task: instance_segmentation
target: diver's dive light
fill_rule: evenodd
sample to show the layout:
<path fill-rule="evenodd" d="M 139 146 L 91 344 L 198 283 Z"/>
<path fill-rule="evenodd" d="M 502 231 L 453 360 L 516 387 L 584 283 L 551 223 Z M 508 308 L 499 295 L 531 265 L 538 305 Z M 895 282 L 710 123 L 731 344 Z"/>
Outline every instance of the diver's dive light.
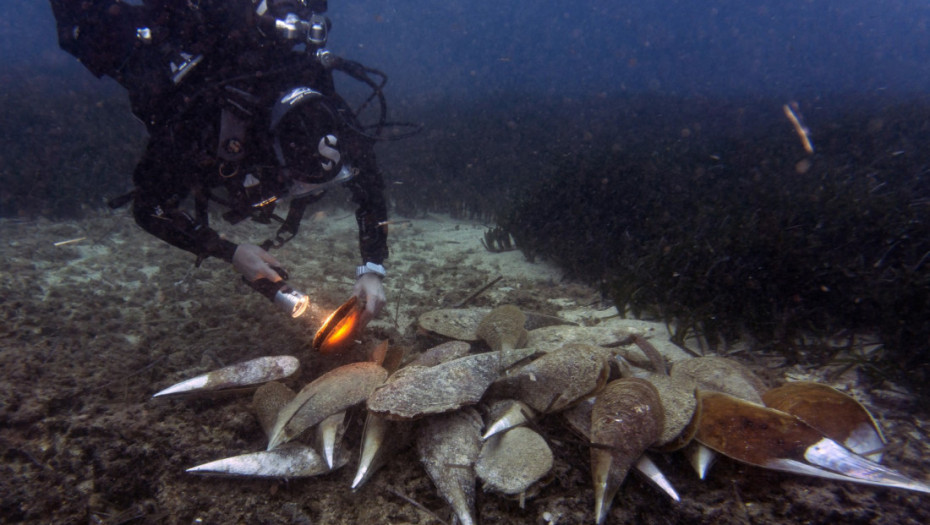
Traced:
<path fill-rule="evenodd" d="M 273 282 L 265 278 L 261 278 L 248 283 L 251 287 L 269 299 L 276 305 L 294 318 L 301 316 L 306 310 L 309 304 L 309 297 L 289 286 L 286 281 L 282 280 L 277 282 Z"/>

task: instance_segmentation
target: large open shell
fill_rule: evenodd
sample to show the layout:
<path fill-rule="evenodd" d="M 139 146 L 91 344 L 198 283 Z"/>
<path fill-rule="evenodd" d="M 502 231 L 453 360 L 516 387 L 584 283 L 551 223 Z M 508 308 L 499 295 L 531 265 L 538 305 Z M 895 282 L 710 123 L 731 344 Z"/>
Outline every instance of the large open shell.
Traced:
<path fill-rule="evenodd" d="M 268 450 L 272 450 L 277 446 L 291 440 L 302 432 L 327 418 L 367 399 L 374 388 L 384 382 L 387 376 L 387 371 L 379 365 L 369 362 L 359 362 L 342 366 L 324 374 L 303 388 L 292 401 L 283 407 L 279 413 L 269 441 Z"/>
<path fill-rule="evenodd" d="M 479 401 L 492 381 L 515 362 L 533 354 L 532 350 L 518 350 L 505 352 L 492 352 L 465 356 L 430 367 L 420 366 L 410 366 L 403 368 L 391 376 L 388 381 L 374 391 L 368 400 L 368 410 L 388 418 L 398 420 L 414 419 L 427 415 L 448 412 Z"/>
<path fill-rule="evenodd" d="M 466 408 L 452 413 L 436 415 L 426 418 L 418 429 L 417 442 L 418 455 L 426 470 L 439 492 L 450 505 L 462 525 L 475 525 L 475 474 L 473 466 L 479 455 L 481 443 L 480 434 L 482 423 L 480 418 L 473 408 Z"/>
<path fill-rule="evenodd" d="M 257 358 L 209 372 L 178 383 L 157 393 L 153 397 L 172 395 L 200 393 L 239 388 L 254 387 L 260 384 L 285 378 L 296 372 L 299 367 L 299 360 L 292 356 L 266 356 Z"/>
<path fill-rule="evenodd" d="M 552 413 L 560 411 L 600 389 L 605 385 L 610 371 L 606 353 L 597 347 L 576 343 L 566 345 L 561 349 L 544 355 L 498 379 L 491 387 L 489 394 L 501 398 L 519 399 L 540 413 Z"/>
<path fill-rule="evenodd" d="M 614 496 L 629 471 L 646 449 L 653 445 L 660 436 L 662 431 L 664 416 L 659 394 L 650 382 L 636 378 L 624 378 L 608 384 L 596 398 L 592 412 L 591 439 L 591 459 L 595 496 L 595 515 L 598 524 L 602 524 L 605 520 Z"/>
<path fill-rule="evenodd" d="M 726 456 L 754 465 L 775 470 L 879 486 L 892 487 L 930 493 L 930 485 L 914 480 L 855 453 L 829 438 L 796 416 L 717 392 L 700 392 L 701 417 L 695 439 Z"/>
<path fill-rule="evenodd" d="M 810 382 L 791 382 L 765 392 L 762 397 L 765 405 L 797 416 L 826 436 L 842 444 L 853 451 L 875 461 L 881 461 L 881 452 L 886 442 L 877 423 L 867 409 L 850 396 L 827 385 Z"/>
<path fill-rule="evenodd" d="M 207 463 L 188 469 L 188 473 L 211 475 L 275 478 L 292 478 L 313 476 L 329 472 L 330 468 L 323 459 L 310 446 L 294 443 L 290 443 L 271 451 L 260 451 L 222 459 Z M 340 467 L 347 462 L 347 457 L 343 455 L 336 460 L 335 467 Z"/>

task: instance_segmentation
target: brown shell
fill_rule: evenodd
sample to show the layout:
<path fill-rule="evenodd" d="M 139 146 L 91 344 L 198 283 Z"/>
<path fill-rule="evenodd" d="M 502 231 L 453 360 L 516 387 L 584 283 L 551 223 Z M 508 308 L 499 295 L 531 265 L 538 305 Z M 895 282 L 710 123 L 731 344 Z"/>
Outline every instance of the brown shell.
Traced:
<path fill-rule="evenodd" d="M 616 466 L 623 466 L 624 473 L 646 449 L 654 444 L 661 435 L 664 418 L 664 413 L 658 392 L 652 384 L 645 380 L 637 378 L 626 378 L 610 382 L 596 398 L 592 412 L 591 440 L 596 446 L 591 451 L 605 451 L 613 455 Z"/>
<path fill-rule="evenodd" d="M 388 381 L 374 391 L 368 400 L 368 409 L 390 419 L 403 420 L 419 418 L 425 415 L 443 413 L 476 403 L 481 399 L 490 384 L 517 358 L 531 354 L 530 349 L 506 353 L 494 352 L 470 355 L 442 363 L 432 367 L 416 366 L 405 367 L 390 377 Z"/>
<path fill-rule="evenodd" d="M 866 408 L 850 396 L 827 385 L 811 382 L 791 382 L 766 392 L 762 397 L 766 406 L 797 416 L 829 438 L 845 445 L 855 452 L 862 454 L 870 453 L 882 448 L 885 441 L 877 424 Z M 861 438 L 857 441 L 854 436 Z"/>
<path fill-rule="evenodd" d="M 758 466 L 766 466 L 772 459 L 791 459 L 803 462 L 805 451 L 824 437 L 818 431 L 795 416 L 719 392 L 701 391 L 698 396 L 701 413 L 695 439 L 710 448 L 734 459 Z"/>
<path fill-rule="evenodd" d="M 658 392 L 648 381 L 636 378 L 625 378 L 609 383 L 597 397 L 592 412 L 591 442 L 591 461 L 594 484 L 597 522 L 603 523 L 614 495 L 630 469 L 647 448 L 655 444 L 662 434 L 664 415 Z"/>
<path fill-rule="evenodd" d="M 476 334 L 494 350 L 521 348 L 527 343 L 527 332 L 524 327 L 526 318 L 520 309 L 513 305 L 504 305 L 494 309 L 480 321 Z"/>
<path fill-rule="evenodd" d="M 566 345 L 559 350 L 546 354 L 498 379 L 490 389 L 489 396 L 514 398 L 522 401 L 540 413 L 554 413 L 562 410 L 602 388 L 606 382 L 610 371 L 606 355 L 599 348 L 577 343 Z"/>
<path fill-rule="evenodd" d="M 765 382 L 745 366 L 732 359 L 716 356 L 704 356 L 676 362 L 671 371 L 671 377 L 679 379 L 685 376 L 692 378 L 698 389 L 724 393 L 762 405 L 761 394 L 767 390 Z"/>
<path fill-rule="evenodd" d="M 211 371 L 173 385 L 157 393 L 152 397 L 157 397 L 173 395 L 197 395 L 219 391 L 233 391 L 237 389 L 253 388 L 263 383 L 285 378 L 293 374 L 299 369 L 300 363 L 297 357 L 282 355 L 280 356 L 264 356 Z"/>

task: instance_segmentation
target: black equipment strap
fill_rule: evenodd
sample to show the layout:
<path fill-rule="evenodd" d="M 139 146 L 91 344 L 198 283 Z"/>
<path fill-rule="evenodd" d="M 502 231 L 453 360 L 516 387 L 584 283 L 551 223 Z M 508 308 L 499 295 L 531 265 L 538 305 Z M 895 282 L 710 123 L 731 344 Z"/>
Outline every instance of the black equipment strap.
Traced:
<path fill-rule="evenodd" d="M 260 247 L 267 251 L 273 248 L 279 248 L 296 236 L 306 207 L 314 201 L 318 200 L 319 196 L 310 196 L 303 198 L 296 198 L 291 200 L 286 218 L 283 221 L 276 233 L 274 239 L 269 239 L 263 242 Z"/>

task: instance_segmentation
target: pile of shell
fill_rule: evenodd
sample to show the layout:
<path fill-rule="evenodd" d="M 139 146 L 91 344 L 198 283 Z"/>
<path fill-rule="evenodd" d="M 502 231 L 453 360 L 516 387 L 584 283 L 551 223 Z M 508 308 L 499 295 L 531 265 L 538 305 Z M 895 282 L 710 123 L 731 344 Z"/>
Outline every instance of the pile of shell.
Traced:
<path fill-rule="evenodd" d="M 663 356 L 639 333 L 601 327 L 576 327 L 545 316 L 527 316 L 514 306 L 503 306 L 490 311 L 450 310 L 431 312 L 420 318 L 420 328 L 456 339 L 432 348 L 400 368 L 401 355 L 382 346 L 375 361 L 346 364 L 321 376 L 296 393 L 276 381 L 297 370 L 294 357 L 265 358 L 189 380 L 156 395 L 174 394 L 266 382 L 255 393 L 254 408 L 269 441 L 268 450 L 214 461 L 188 470 L 195 473 L 275 477 L 311 476 L 331 471 L 348 463 L 350 455 L 340 446 L 346 410 L 364 402 L 367 416 L 353 489 L 368 481 L 392 449 L 412 439 L 427 473 L 462 524 L 475 524 L 475 487 L 479 479 L 485 489 L 525 499 L 553 467 L 553 454 L 544 437 L 525 424 L 544 415 L 558 414 L 590 441 L 597 523 L 604 522 L 614 495 L 630 469 L 639 470 L 676 501 L 679 496 L 645 452 L 685 450 L 702 478 L 715 451 L 754 465 L 822 477 L 930 492 L 930 487 L 879 465 L 875 453 L 885 442 L 873 418 L 854 400 L 824 385 L 792 383 L 772 390 L 741 364 L 721 357 L 690 358 L 670 350 Z M 470 341 L 483 341 L 492 351 L 473 354 Z M 299 442 L 307 434 L 315 435 L 316 447 Z M 674 363 L 667 373 L 666 359 Z"/>

